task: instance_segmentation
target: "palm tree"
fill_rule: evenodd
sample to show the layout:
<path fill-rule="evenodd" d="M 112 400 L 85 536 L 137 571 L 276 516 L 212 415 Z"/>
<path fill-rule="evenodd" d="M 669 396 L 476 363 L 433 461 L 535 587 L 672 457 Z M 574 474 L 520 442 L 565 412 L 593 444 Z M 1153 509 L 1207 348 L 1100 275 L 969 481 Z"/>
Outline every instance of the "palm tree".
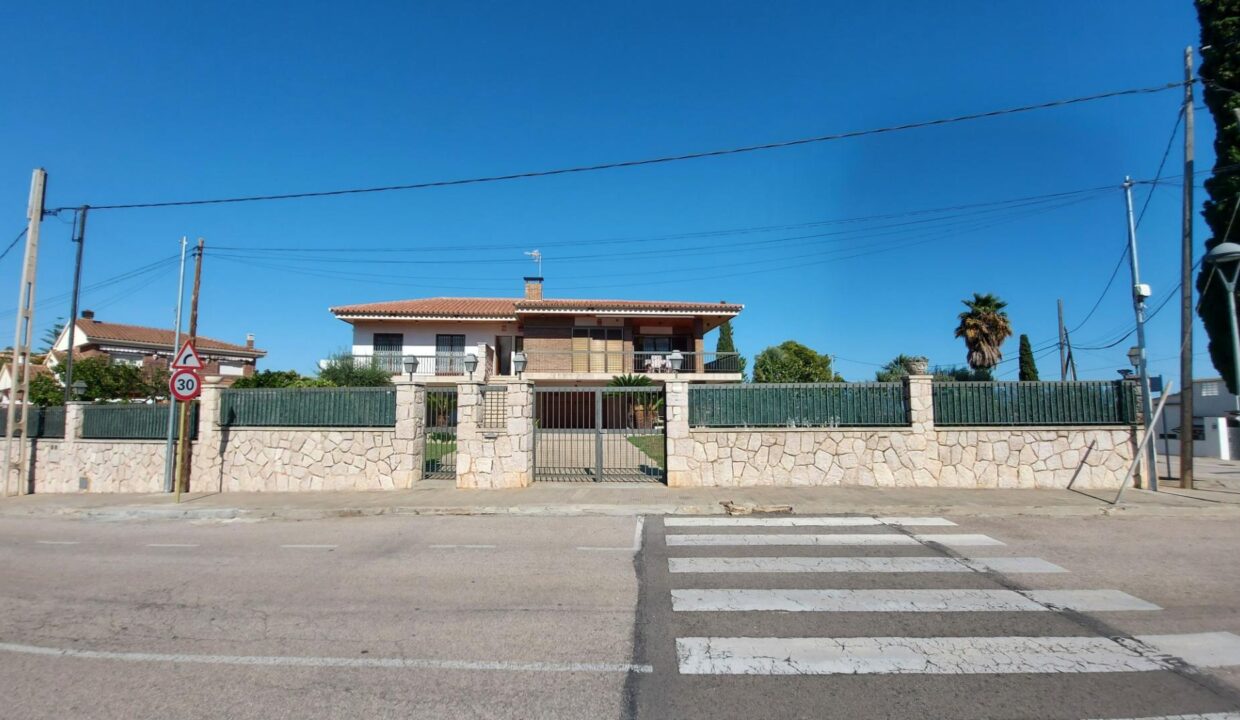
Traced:
<path fill-rule="evenodd" d="M 1007 304 L 994 295 L 974 293 L 973 299 L 962 301 L 968 310 L 959 315 L 959 324 L 955 331 L 955 337 L 964 339 L 967 349 L 967 363 L 975 370 L 987 370 L 996 366 L 1002 359 L 1001 344 L 1013 334 L 1008 316 L 1003 310 Z"/>

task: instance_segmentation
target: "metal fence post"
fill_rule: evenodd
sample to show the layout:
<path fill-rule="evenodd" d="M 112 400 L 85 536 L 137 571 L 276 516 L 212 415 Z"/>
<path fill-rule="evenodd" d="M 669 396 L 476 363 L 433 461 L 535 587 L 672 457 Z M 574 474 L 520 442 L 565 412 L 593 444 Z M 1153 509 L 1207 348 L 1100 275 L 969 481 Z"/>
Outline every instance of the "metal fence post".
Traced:
<path fill-rule="evenodd" d="M 604 439 L 603 434 L 603 391 L 600 389 L 594 389 L 594 414 L 595 436 L 595 481 L 600 483 L 603 479 L 603 471 L 604 455 L 603 444 Z"/>

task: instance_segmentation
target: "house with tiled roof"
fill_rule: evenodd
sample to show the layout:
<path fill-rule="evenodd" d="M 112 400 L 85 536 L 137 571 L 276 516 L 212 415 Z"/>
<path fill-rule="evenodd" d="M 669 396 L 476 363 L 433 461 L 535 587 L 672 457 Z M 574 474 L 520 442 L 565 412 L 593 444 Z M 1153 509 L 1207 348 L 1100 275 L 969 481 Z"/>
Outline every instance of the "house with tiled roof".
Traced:
<path fill-rule="evenodd" d="M 742 304 L 670 301 L 544 298 L 542 277 L 526 277 L 524 297 L 512 298 L 440 297 L 337 306 L 329 309 L 337 318 L 353 326 L 352 352 L 355 359 L 380 365 L 397 376 L 413 367 L 415 376 L 452 383 L 469 374 L 467 368 L 476 361 L 475 378 L 489 380 L 515 376 L 518 356 L 526 361 L 522 377 L 535 381 L 603 383 L 620 374 L 643 374 L 658 382 L 673 375 L 690 381 L 739 382 L 742 378 L 739 357 L 733 353 L 717 353 L 705 350 L 704 335 L 742 312 Z"/>
<path fill-rule="evenodd" d="M 172 329 L 156 328 L 96 320 L 93 311 L 84 310 L 76 321 L 74 337 L 75 358 L 104 356 L 115 362 L 147 368 L 167 368 L 175 352 L 176 332 Z M 203 373 L 237 377 L 253 375 L 257 362 L 267 352 L 254 346 L 254 336 L 250 333 L 243 344 L 231 343 L 200 335 L 196 339 L 196 348 L 204 363 Z M 69 346 L 69 329 L 67 324 L 57 339 L 46 362 L 49 367 L 55 367 L 61 361 Z"/>

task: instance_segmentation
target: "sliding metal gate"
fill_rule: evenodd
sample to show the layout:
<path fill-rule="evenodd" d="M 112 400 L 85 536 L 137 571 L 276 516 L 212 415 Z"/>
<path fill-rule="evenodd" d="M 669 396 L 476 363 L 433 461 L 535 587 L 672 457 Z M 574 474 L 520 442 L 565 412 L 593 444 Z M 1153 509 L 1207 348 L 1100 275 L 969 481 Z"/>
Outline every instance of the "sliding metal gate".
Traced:
<path fill-rule="evenodd" d="M 565 387 L 536 387 L 535 392 L 535 479 L 542 481 L 577 482 L 662 482 L 665 477 L 664 393 L 662 387 L 617 387 L 595 388 Z"/>
<path fill-rule="evenodd" d="M 433 388 L 427 388 L 425 427 L 424 470 L 423 477 L 427 479 L 455 479 L 456 475 L 457 408 L 457 392 L 455 388 Z"/>

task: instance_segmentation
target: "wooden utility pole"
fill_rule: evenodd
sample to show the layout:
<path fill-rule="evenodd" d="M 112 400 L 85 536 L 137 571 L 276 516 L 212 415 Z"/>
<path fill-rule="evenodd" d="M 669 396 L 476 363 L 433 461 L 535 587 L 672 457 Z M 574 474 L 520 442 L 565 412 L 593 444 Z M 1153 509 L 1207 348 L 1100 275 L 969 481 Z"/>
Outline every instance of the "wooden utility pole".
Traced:
<path fill-rule="evenodd" d="M 6 418 L 4 458 L 4 495 L 11 495 L 10 487 L 15 484 L 17 495 L 27 492 L 27 471 L 26 467 L 28 439 L 30 346 L 32 342 L 39 238 L 41 223 L 45 210 L 46 172 L 41 167 L 33 171 L 28 206 L 28 224 L 23 268 L 19 296 L 14 345 L 11 359 L 11 386 Z M 15 461 L 13 442 L 18 439 Z"/>
<path fill-rule="evenodd" d="M 80 286 L 84 244 L 89 206 L 82 206 L 75 213 L 75 231 L 73 241 L 77 245 L 69 324 L 68 329 L 65 380 L 65 398 L 66 402 L 76 399 L 73 394 L 73 377 L 75 354 L 75 332 L 79 306 Z"/>
<path fill-rule="evenodd" d="M 177 483 L 178 493 L 188 491 L 189 469 L 192 462 L 192 445 L 189 440 L 191 402 L 182 403 L 179 432 L 179 465 Z M 196 346 L 197 319 L 204 246 L 206 241 L 199 237 L 195 252 L 195 263 L 194 278 L 192 290 L 188 338 L 189 343 Z M 172 352 L 179 352 L 179 347 Z"/>
<path fill-rule="evenodd" d="M 1193 348 L 1192 344 L 1193 324 L 1193 292 L 1192 279 L 1193 261 L 1194 167 L 1193 49 L 1190 45 L 1184 52 L 1184 169 L 1182 223 L 1180 389 L 1180 475 L 1182 488 L 1193 488 L 1193 443 Z"/>
<path fill-rule="evenodd" d="M 1059 363 L 1060 367 L 1061 381 L 1066 380 L 1067 372 L 1066 337 L 1064 322 L 1063 302 L 1061 298 L 1057 301 L 1058 307 L 1058 313 Z"/>

